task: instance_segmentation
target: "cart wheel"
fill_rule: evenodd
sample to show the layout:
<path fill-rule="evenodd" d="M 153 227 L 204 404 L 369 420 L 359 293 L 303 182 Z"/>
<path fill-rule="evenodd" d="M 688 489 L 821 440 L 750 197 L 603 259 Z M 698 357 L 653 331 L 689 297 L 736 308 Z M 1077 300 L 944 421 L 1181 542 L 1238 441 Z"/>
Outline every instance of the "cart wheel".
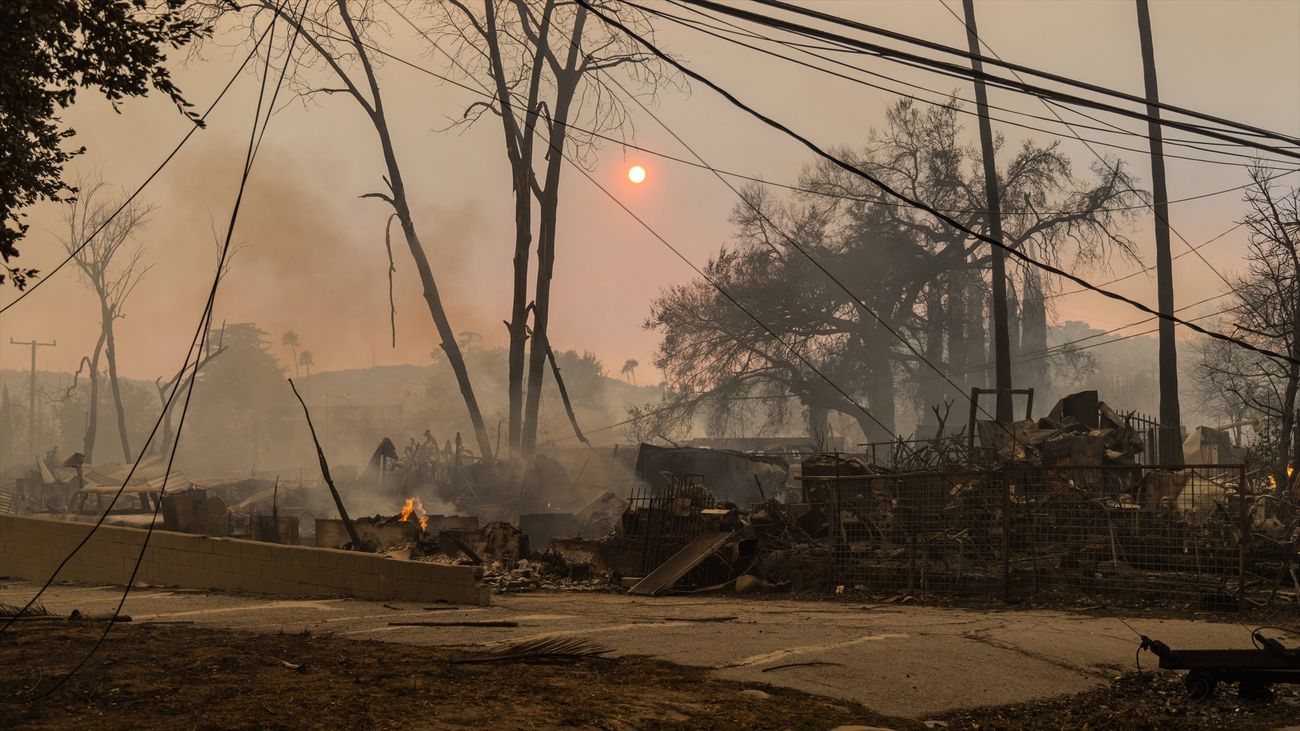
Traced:
<path fill-rule="evenodd" d="M 1239 684 L 1238 693 L 1239 697 L 1243 699 L 1265 701 L 1273 700 L 1274 694 L 1270 686 L 1264 682 L 1256 681 L 1243 681 Z"/>
<path fill-rule="evenodd" d="M 1186 677 L 1184 683 L 1189 697 L 1196 700 L 1207 698 L 1214 694 L 1218 683 L 1217 679 L 1211 672 L 1200 670 L 1192 670 Z"/>

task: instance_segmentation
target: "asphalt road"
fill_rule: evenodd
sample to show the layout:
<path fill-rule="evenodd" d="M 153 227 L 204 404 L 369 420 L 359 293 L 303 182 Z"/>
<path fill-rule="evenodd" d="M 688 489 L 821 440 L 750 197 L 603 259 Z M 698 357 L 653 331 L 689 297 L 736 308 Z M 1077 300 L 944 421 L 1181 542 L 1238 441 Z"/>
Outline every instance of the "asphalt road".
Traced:
<path fill-rule="evenodd" d="M 944 710 L 1010 703 L 1076 692 L 1100 683 L 1133 664 L 1138 637 L 1114 617 L 1047 611 L 982 611 L 901 605 L 715 597 L 648 598 L 594 593 L 495 595 L 493 607 L 441 607 L 431 610 L 420 604 L 339 599 L 294 599 L 207 593 L 185 590 L 136 589 L 123 610 L 137 622 L 187 622 L 201 627 L 269 633 L 303 631 L 418 645 L 470 646 L 556 635 L 578 635 L 604 642 L 618 653 L 651 655 L 684 664 L 710 667 L 724 677 L 788 687 L 856 701 L 880 713 L 921 718 Z M 1185 620 L 1134 619 L 1129 622 L 1139 631 L 1175 647 L 1250 647 L 1249 633 L 1241 625 Z M 121 588 L 56 585 L 45 594 L 44 604 L 52 613 L 110 612 L 120 596 Z M 398 627 L 392 621 L 514 620 L 518 627 Z M 0 603 L 23 604 L 39 587 L 26 582 L 0 581 Z M 1154 664 L 1154 657 L 1144 654 L 1142 662 Z"/>

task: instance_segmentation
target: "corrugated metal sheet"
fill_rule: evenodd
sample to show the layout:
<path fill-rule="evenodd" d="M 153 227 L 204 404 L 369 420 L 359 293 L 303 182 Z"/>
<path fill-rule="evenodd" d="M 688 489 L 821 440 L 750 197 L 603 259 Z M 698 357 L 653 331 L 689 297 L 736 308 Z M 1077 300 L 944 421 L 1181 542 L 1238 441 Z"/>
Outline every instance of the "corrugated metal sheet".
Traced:
<path fill-rule="evenodd" d="M 109 463 L 84 467 L 85 490 L 92 492 L 117 491 L 130 474 L 130 481 L 127 487 L 134 491 L 147 491 L 156 492 L 161 490 L 166 476 L 166 462 L 162 456 L 156 455 L 143 458 L 132 474 L 132 464 Z M 166 480 L 166 486 L 169 492 L 182 490 L 190 487 L 192 483 L 179 472 L 174 470 Z"/>

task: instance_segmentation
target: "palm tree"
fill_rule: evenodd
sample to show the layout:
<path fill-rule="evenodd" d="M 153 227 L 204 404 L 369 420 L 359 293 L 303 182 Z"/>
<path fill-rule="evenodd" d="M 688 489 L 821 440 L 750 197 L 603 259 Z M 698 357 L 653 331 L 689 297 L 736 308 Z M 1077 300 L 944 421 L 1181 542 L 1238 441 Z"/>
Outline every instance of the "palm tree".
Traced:
<path fill-rule="evenodd" d="M 635 375 L 635 369 L 639 366 L 639 362 L 635 359 L 628 359 L 623 365 L 620 372 L 625 376 L 630 376 L 632 384 L 636 386 Z"/>
<path fill-rule="evenodd" d="M 297 334 L 291 330 L 284 333 L 281 340 L 282 344 L 290 348 L 292 353 L 292 357 L 291 361 L 295 369 L 295 376 L 299 375 L 298 365 L 299 361 L 297 350 L 299 343 L 299 339 Z"/>
<path fill-rule="evenodd" d="M 299 356 L 298 362 L 306 372 L 306 376 L 310 378 L 311 372 L 311 368 L 314 364 L 313 357 L 311 351 L 304 350 Z"/>

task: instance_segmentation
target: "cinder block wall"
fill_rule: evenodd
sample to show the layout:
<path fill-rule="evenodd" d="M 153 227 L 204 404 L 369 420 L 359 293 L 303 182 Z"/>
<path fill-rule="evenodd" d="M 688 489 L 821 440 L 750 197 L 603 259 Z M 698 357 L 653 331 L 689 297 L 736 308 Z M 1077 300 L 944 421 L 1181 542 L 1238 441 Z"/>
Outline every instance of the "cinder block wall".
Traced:
<path fill-rule="evenodd" d="M 137 582 L 191 588 L 298 596 L 349 596 L 359 598 L 449 602 L 484 605 L 490 604 L 490 590 L 478 581 L 476 567 L 443 565 L 391 559 L 371 554 L 154 530 L 137 577 Z M 90 524 L 38 518 L 0 515 L 0 575 L 44 582 L 59 563 L 90 530 Z M 126 584 L 145 539 L 146 530 L 102 525 L 59 575 L 59 580 Z"/>

